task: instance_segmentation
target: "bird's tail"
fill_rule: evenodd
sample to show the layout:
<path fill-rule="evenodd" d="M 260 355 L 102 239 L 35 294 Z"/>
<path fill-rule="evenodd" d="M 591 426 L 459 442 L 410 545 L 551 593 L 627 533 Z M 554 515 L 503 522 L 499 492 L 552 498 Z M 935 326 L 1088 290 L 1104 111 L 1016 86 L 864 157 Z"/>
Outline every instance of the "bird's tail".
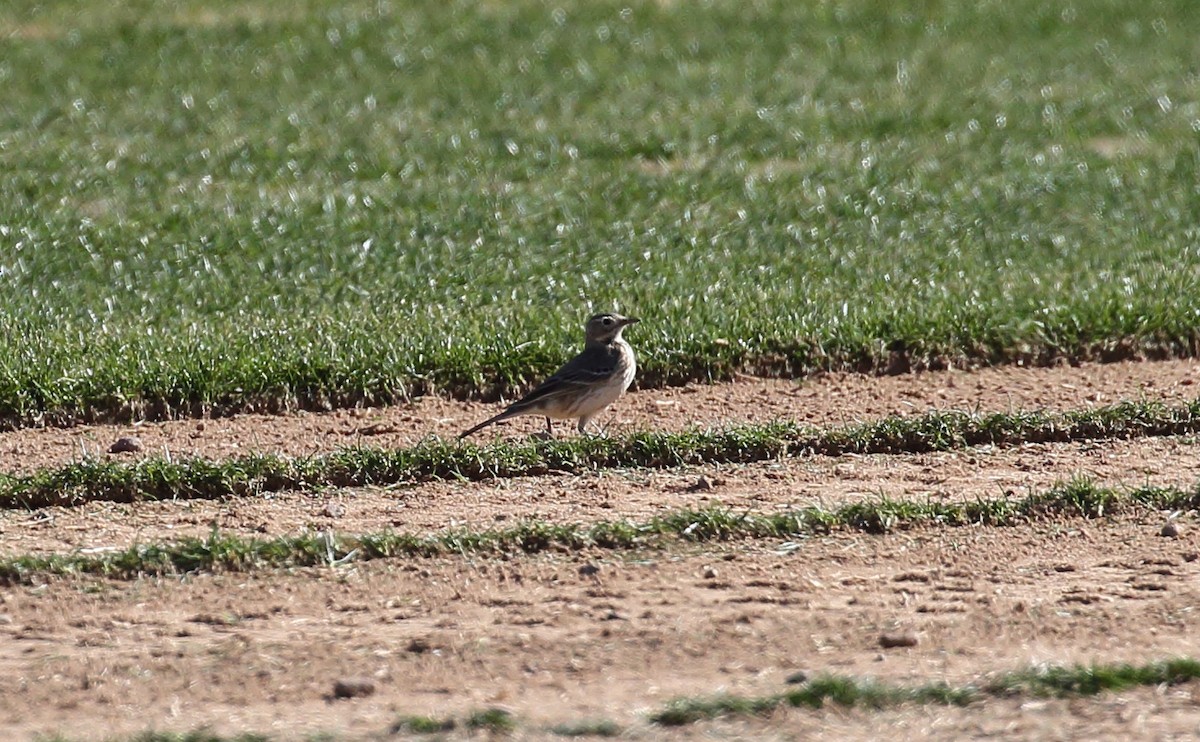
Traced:
<path fill-rule="evenodd" d="M 485 427 L 508 418 L 514 416 L 513 410 L 509 409 L 494 416 L 472 427 L 459 435 L 457 439 L 462 440 Z"/>

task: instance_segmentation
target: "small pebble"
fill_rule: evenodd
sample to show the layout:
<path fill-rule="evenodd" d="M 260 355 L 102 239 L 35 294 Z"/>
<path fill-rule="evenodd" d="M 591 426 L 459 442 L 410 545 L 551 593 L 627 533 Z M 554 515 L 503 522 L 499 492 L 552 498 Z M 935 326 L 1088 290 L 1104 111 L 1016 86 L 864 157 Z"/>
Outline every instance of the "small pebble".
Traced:
<path fill-rule="evenodd" d="M 1164 524 L 1161 529 L 1160 533 L 1163 537 L 1176 538 L 1180 535 L 1180 530 L 1176 522 L 1172 520 Z"/>
<path fill-rule="evenodd" d="M 719 575 L 716 569 L 712 567 L 706 567 L 703 572 L 703 577 L 706 579 L 714 579 Z"/>
<path fill-rule="evenodd" d="M 703 475 L 701 475 L 693 484 L 688 487 L 688 491 L 692 492 L 713 490 L 714 486 L 713 482 Z"/>
<path fill-rule="evenodd" d="M 111 445 L 108 451 L 110 453 L 115 453 L 138 452 L 142 450 L 142 442 L 136 437 L 120 437 Z"/>
<path fill-rule="evenodd" d="M 376 690 L 375 682 L 370 678 L 356 677 L 338 679 L 334 684 L 333 691 L 334 698 L 354 698 L 370 696 L 374 694 Z"/>
<path fill-rule="evenodd" d="M 787 676 L 784 683 L 794 685 L 803 684 L 807 682 L 809 678 L 809 673 L 804 670 L 799 670 Z"/>
<path fill-rule="evenodd" d="M 597 575 L 602 569 L 597 565 L 590 563 L 579 566 L 578 573 L 582 576 L 587 577 Z"/>
<path fill-rule="evenodd" d="M 322 510 L 322 515 L 332 518 L 340 518 L 346 514 L 346 507 L 340 503 L 331 501 L 331 502 L 326 503 Z"/>
<path fill-rule="evenodd" d="M 916 634 L 911 632 L 898 632 L 896 633 L 888 633 L 882 634 L 879 638 L 879 645 L 884 648 L 913 647 L 919 645 L 919 640 Z"/>

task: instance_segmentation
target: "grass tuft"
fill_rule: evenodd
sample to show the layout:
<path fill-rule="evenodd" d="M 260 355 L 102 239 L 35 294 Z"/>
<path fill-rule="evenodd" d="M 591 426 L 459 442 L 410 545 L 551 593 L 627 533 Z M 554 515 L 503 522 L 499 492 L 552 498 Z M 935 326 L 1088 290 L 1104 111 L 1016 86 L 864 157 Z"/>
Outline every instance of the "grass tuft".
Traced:
<path fill-rule="evenodd" d="M 1048 667 L 1000 676 L 983 686 L 983 691 L 990 695 L 1010 695 L 1044 697 L 1062 697 L 1095 694 L 1146 685 L 1174 685 L 1200 678 L 1200 661 L 1188 658 L 1178 658 L 1144 665 L 1097 665 L 1073 667 Z"/>
<path fill-rule="evenodd" d="M 457 722 L 452 718 L 441 719 L 425 716 L 410 715 L 401 717 L 395 720 L 389 728 L 389 733 L 394 735 L 399 734 L 434 734 L 452 731 L 456 728 Z"/>
<path fill-rule="evenodd" d="M 610 720 L 585 720 L 581 721 L 558 724 L 549 729 L 551 734 L 564 737 L 616 737 L 621 735 L 623 730 L 620 725 Z"/>
<path fill-rule="evenodd" d="M 486 730 L 495 733 L 507 733 L 516 729 L 516 720 L 512 713 L 506 710 L 494 707 L 471 713 L 465 720 L 464 725 L 468 730 Z"/>
<path fill-rule="evenodd" d="M 721 695 L 708 698 L 676 699 L 650 717 L 651 722 L 665 726 L 680 726 L 720 717 L 763 715 L 783 706 L 818 709 L 829 703 L 848 708 L 884 709 L 907 703 L 963 706 L 997 697 L 1060 697 L 1085 696 L 1140 686 L 1184 683 L 1200 678 L 1200 663 L 1188 657 L 1139 665 L 1122 664 L 1040 668 L 1000 675 L 979 686 L 955 687 L 942 683 L 908 686 L 887 684 L 845 676 L 827 675 L 819 676 L 796 690 L 781 694 L 758 697 Z"/>
<path fill-rule="evenodd" d="M 169 732 L 147 731 L 136 734 L 129 738 L 129 742 L 269 742 L 270 737 L 255 733 L 243 733 L 231 735 L 224 735 L 202 729 L 185 732 Z"/>

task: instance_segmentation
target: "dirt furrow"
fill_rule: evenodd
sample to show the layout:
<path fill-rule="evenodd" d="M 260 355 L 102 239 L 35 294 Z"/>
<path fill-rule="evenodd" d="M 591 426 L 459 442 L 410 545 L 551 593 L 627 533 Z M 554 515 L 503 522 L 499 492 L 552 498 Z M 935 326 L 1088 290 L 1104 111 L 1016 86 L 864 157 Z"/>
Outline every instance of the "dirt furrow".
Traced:
<path fill-rule="evenodd" d="M 649 727 L 646 716 L 674 697 L 719 693 L 774 694 L 799 670 L 917 685 L 942 680 L 957 684 L 1042 663 L 1133 662 L 1200 653 L 1194 608 L 1200 596 L 1200 532 L 1195 515 L 1142 511 L 1115 518 L 1040 520 L 1014 527 L 926 527 L 878 536 L 843 531 L 827 537 L 685 544 L 659 550 L 381 560 L 320 569 L 278 570 L 118 582 L 63 578 L 0 592 L 0 728 L 13 740 L 60 733 L 74 740 L 96 740 L 149 729 L 268 733 L 286 741 L 329 730 L 339 739 L 376 738 L 402 713 L 458 718 L 485 707 L 505 707 L 520 720 L 516 738 L 543 738 L 549 725 L 608 718 L 639 738 L 767 738 L 791 736 L 872 739 L 900 728 L 931 739 L 1003 734 L 1043 738 L 1169 736 L 1194 732 L 1196 688 L 1143 689 L 1073 701 L 993 700 L 964 709 L 909 707 L 885 711 L 779 711 L 768 719 L 720 721 L 678 731 Z M 1192 485 L 1200 478 L 1200 449 L 1193 436 L 969 449 L 921 455 L 801 456 L 750 465 L 641 470 L 264 495 L 220 501 L 155 502 L 0 512 L 0 555 L 116 548 L 212 531 L 271 537 L 318 530 L 434 532 L 449 527 L 494 528 L 536 518 L 557 523 L 649 518 L 668 510 L 721 504 L 764 512 L 810 505 L 830 507 L 881 497 L 946 500 L 1025 496 L 1081 474 L 1107 486 Z M 834 376 L 799 383 L 758 381 L 637 393 L 617 404 L 610 419 L 617 428 L 674 429 L 790 418 L 828 425 L 933 409 L 993 410 L 1074 408 L 1132 399 L 1190 400 L 1199 365 L 1175 362 L 1028 370 L 1013 368 L 881 378 Z M 386 410 L 17 432 L 0 435 L 1 468 L 11 472 L 58 464 L 134 432 L 151 451 L 219 456 L 250 452 L 312 453 L 355 442 L 394 446 L 456 431 L 495 408 L 428 399 Z M 349 702 L 328 699 L 335 679 L 368 676 L 377 692 Z M 879 645 L 883 633 L 910 635 L 917 645 L 889 650 Z M 501 435 L 523 435 L 538 425 L 529 420 L 498 429 Z M 1160 534 L 1169 516 L 1180 526 L 1175 538 Z"/>
<path fill-rule="evenodd" d="M 746 379 L 730 384 L 637 391 L 618 402 L 599 420 L 612 434 L 628 430 L 680 430 L 692 427 L 722 428 L 737 424 L 786 419 L 824 425 L 859 422 L 896 414 L 917 414 L 944 409 L 994 411 L 1074 408 L 1109 405 L 1122 400 L 1150 399 L 1177 402 L 1199 395 L 1200 363 L 1190 360 L 1092 365 L 1039 368 L 1002 367 L 971 372 L 949 371 L 882 377 L 836 374 L 800 381 Z M 397 446 L 413 444 L 429 436 L 448 438 L 497 411 L 498 406 L 425 397 L 405 406 L 275 416 L 243 415 L 230 418 L 122 425 L 24 429 L 0 434 L 0 472 L 19 473 L 65 464 L 85 456 L 103 456 L 119 437 L 137 437 L 142 445 L 141 454 L 119 454 L 124 460 L 148 455 L 199 456 L 217 459 L 257 452 L 303 455 L 324 452 L 348 445 Z M 475 439 L 482 442 L 496 436 L 522 437 L 544 429 L 541 419 L 523 418 L 480 432 Z M 558 423 L 559 435 L 574 435 L 571 424 Z"/>
<path fill-rule="evenodd" d="M 292 740 L 322 729 L 358 736 L 380 732 L 401 713 L 457 717 L 493 705 L 513 711 L 527 730 L 598 717 L 645 730 L 645 715 L 673 697 L 729 692 L 760 695 L 778 692 L 796 671 L 827 672 L 913 684 L 942 680 L 957 684 L 1037 663 L 1131 662 L 1200 652 L 1192 608 L 1200 598 L 1196 532 L 1164 540 L 1152 520 L 1125 518 L 1105 521 L 1058 521 L 1017 528 L 928 529 L 889 536 L 842 534 L 790 544 L 730 544 L 629 558 L 605 552 L 520 558 L 459 558 L 353 565 L 343 568 L 113 584 L 67 580 L 5 592 L 0 601 L 0 726 L 17 735 L 62 733 L 80 741 L 149 728 L 271 732 Z M 377 693 L 351 702 L 326 699 L 336 679 L 349 676 L 371 677 Z M 877 715 L 855 712 L 819 722 L 860 738 L 880 728 Z M 886 649 L 879 645 L 882 633 L 911 634 L 916 646 Z M 900 710 L 910 724 L 934 724 L 929 716 L 950 711 Z M 1096 730 L 1132 728 L 1102 715 L 1089 721 Z M 956 729 L 991 725 L 986 707 Z M 1181 724 L 1194 718 L 1188 707 L 1173 706 Z"/>
<path fill-rule="evenodd" d="M 287 492 L 218 501 L 189 500 L 125 504 L 102 502 L 32 511 L 0 510 L 0 555 L 124 548 L 135 543 L 155 543 L 186 536 L 207 536 L 215 525 L 224 533 L 266 538 L 323 530 L 356 533 L 390 530 L 423 534 L 448 528 L 495 529 L 532 519 L 561 523 L 586 523 L 616 519 L 645 520 L 668 511 L 717 505 L 766 512 L 810 506 L 832 507 L 879 498 L 962 502 L 985 498 L 1021 497 L 1082 475 L 1106 486 L 1136 487 L 1148 483 L 1190 488 L 1200 480 L 1200 448 L 1193 439 L 1172 437 L 1073 444 L 1031 444 L 1011 449 L 990 447 L 914 455 L 810 456 L 739 466 L 709 466 L 672 470 L 616 470 L 585 474 L 517 478 L 478 483 L 445 481 L 384 488 L 357 488 L 313 493 Z"/>

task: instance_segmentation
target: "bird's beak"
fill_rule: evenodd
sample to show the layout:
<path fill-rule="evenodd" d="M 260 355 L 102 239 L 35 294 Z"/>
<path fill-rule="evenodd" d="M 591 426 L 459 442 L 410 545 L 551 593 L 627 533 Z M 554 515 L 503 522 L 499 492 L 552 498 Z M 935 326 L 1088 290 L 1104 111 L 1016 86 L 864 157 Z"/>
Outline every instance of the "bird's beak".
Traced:
<path fill-rule="evenodd" d="M 637 323 L 641 321 L 640 318 L 632 317 L 626 317 L 623 321 L 623 325 L 629 325 Z"/>

